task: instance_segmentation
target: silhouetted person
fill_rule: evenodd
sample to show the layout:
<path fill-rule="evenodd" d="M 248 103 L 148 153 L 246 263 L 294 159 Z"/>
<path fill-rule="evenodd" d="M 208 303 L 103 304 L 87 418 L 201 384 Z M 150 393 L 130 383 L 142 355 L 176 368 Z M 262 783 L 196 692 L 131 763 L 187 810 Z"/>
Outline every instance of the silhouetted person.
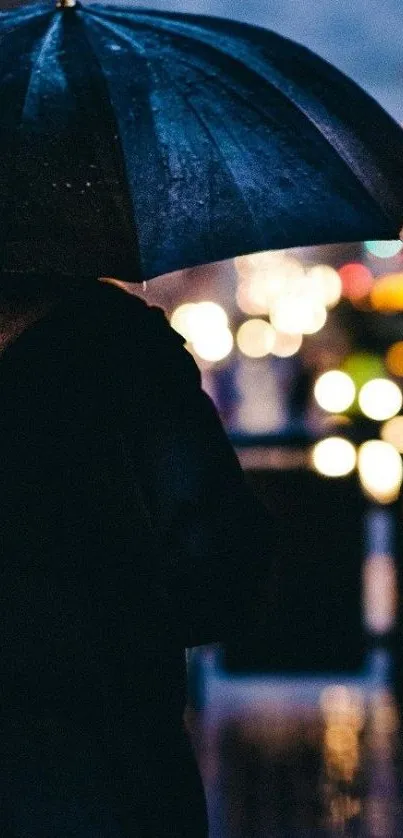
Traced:
<path fill-rule="evenodd" d="M 200 779 L 183 727 L 186 677 L 184 647 L 244 634 L 254 589 L 260 522 L 240 468 L 209 399 L 202 393 L 197 366 L 161 312 L 113 286 L 94 282 L 91 287 L 65 289 L 52 279 L 10 280 L 0 287 L 1 346 L 0 365 L 0 531 L 1 535 L 0 622 L 1 632 L 0 833 L 15 838 L 205 838 L 207 831 L 205 805 Z"/>

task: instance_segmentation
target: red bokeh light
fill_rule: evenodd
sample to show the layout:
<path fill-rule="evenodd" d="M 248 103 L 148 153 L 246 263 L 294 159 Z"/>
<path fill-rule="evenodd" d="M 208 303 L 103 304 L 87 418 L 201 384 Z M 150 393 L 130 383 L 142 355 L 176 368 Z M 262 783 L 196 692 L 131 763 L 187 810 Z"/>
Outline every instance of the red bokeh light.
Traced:
<path fill-rule="evenodd" d="M 337 269 L 342 282 L 343 296 L 351 300 L 359 300 L 366 296 L 370 291 L 373 284 L 373 274 L 366 266 L 358 262 L 350 262 Z"/>

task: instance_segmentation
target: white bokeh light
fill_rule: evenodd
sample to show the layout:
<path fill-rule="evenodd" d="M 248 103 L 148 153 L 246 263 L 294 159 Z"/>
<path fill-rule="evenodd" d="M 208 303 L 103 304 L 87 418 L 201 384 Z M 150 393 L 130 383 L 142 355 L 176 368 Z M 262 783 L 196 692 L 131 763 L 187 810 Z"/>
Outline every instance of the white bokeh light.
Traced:
<path fill-rule="evenodd" d="M 359 393 L 358 399 L 359 405 L 365 416 L 377 421 L 382 421 L 390 418 L 396 415 L 402 407 L 403 400 L 401 391 L 397 384 L 390 380 L 383 378 L 377 378 L 371 380 L 364 384 Z"/>
<path fill-rule="evenodd" d="M 337 271 L 329 265 L 322 264 L 318 264 L 307 270 L 306 276 L 307 280 L 311 285 L 312 291 L 323 304 L 328 308 L 332 308 L 340 301 L 342 293 L 342 284 L 341 279 Z"/>
<path fill-rule="evenodd" d="M 233 347 L 233 338 L 230 330 L 226 327 L 219 330 L 200 333 L 194 337 L 192 342 L 193 348 L 196 353 L 202 360 L 210 362 L 217 362 L 223 359 L 229 355 Z"/>
<path fill-rule="evenodd" d="M 196 306 L 192 303 L 184 303 L 176 308 L 172 314 L 170 322 L 172 328 L 184 337 L 187 341 L 191 341 L 192 321 L 192 316 Z"/>
<path fill-rule="evenodd" d="M 362 487 L 369 496 L 380 503 L 389 503 L 396 500 L 400 491 L 403 475 L 403 469 L 401 456 L 391 444 L 382 440 L 369 440 L 360 446 L 358 454 L 358 471 Z"/>
<path fill-rule="evenodd" d="M 395 416 L 389 420 L 382 426 L 380 434 L 383 440 L 389 443 L 395 447 L 398 452 L 403 453 L 403 416 Z"/>
<path fill-rule="evenodd" d="M 277 300 L 270 312 L 272 323 L 276 330 L 291 334 L 313 334 L 319 331 L 326 324 L 327 314 L 325 307 L 308 296 L 290 295 L 283 295 Z"/>
<path fill-rule="evenodd" d="M 241 325 L 237 333 L 237 341 L 240 351 L 246 356 L 252 358 L 261 358 L 269 354 L 275 342 L 276 333 L 273 327 L 263 319 L 256 318 L 247 321 Z"/>
<path fill-rule="evenodd" d="M 319 442 L 313 447 L 312 454 L 312 461 L 315 468 L 320 474 L 329 477 L 340 477 L 348 475 L 354 468 L 356 464 L 356 451 L 354 445 L 350 442 L 342 437 L 329 437 Z"/>
<path fill-rule="evenodd" d="M 303 338 L 301 334 L 291 334 L 280 332 L 276 330 L 275 333 L 275 340 L 271 352 L 274 355 L 280 358 L 286 358 L 291 357 L 296 354 L 302 346 Z"/>
<path fill-rule="evenodd" d="M 314 395 L 316 400 L 320 407 L 328 412 L 337 413 L 341 413 L 349 408 L 354 401 L 356 389 L 353 381 L 349 375 L 339 370 L 329 370 L 321 375 L 317 380 L 314 387 Z"/>

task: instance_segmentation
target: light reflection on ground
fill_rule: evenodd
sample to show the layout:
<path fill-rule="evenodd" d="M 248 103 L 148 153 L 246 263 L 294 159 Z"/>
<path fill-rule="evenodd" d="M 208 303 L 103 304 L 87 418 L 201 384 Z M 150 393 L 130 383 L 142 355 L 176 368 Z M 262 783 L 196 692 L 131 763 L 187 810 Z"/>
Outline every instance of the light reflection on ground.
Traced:
<path fill-rule="evenodd" d="M 203 698 L 204 710 L 188 711 L 188 722 L 192 731 L 207 795 L 210 819 L 210 838 L 308 838 L 342 836 L 373 838 L 400 838 L 403 834 L 403 798 L 399 775 L 400 753 L 399 722 L 396 704 L 388 682 L 388 658 L 382 652 L 374 654 L 364 675 L 352 678 L 332 676 L 322 678 L 298 677 L 232 677 L 220 670 L 215 653 L 206 649 L 193 660 L 193 670 L 200 665 L 197 691 L 193 680 L 193 691 L 196 705 Z"/>

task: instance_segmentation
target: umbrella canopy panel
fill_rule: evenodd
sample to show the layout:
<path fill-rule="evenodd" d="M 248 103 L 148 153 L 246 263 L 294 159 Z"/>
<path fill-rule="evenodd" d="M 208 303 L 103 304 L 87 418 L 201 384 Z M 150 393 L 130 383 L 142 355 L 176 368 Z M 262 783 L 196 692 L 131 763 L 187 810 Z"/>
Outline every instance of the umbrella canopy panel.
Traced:
<path fill-rule="evenodd" d="M 269 31 L 226 20 L 197 16 L 91 5 L 51 10 L 48 5 L 27 7 L 0 15 L 0 273 L 56 273 L 68 276 L 115 276 L 128 281 L 146 279 L 185 267 L 225 259 L 242 253 L 340 241 L 397 238 L 403 223 L 403 132 L 375 101 L 341 73 L 303 47 Z"/>

